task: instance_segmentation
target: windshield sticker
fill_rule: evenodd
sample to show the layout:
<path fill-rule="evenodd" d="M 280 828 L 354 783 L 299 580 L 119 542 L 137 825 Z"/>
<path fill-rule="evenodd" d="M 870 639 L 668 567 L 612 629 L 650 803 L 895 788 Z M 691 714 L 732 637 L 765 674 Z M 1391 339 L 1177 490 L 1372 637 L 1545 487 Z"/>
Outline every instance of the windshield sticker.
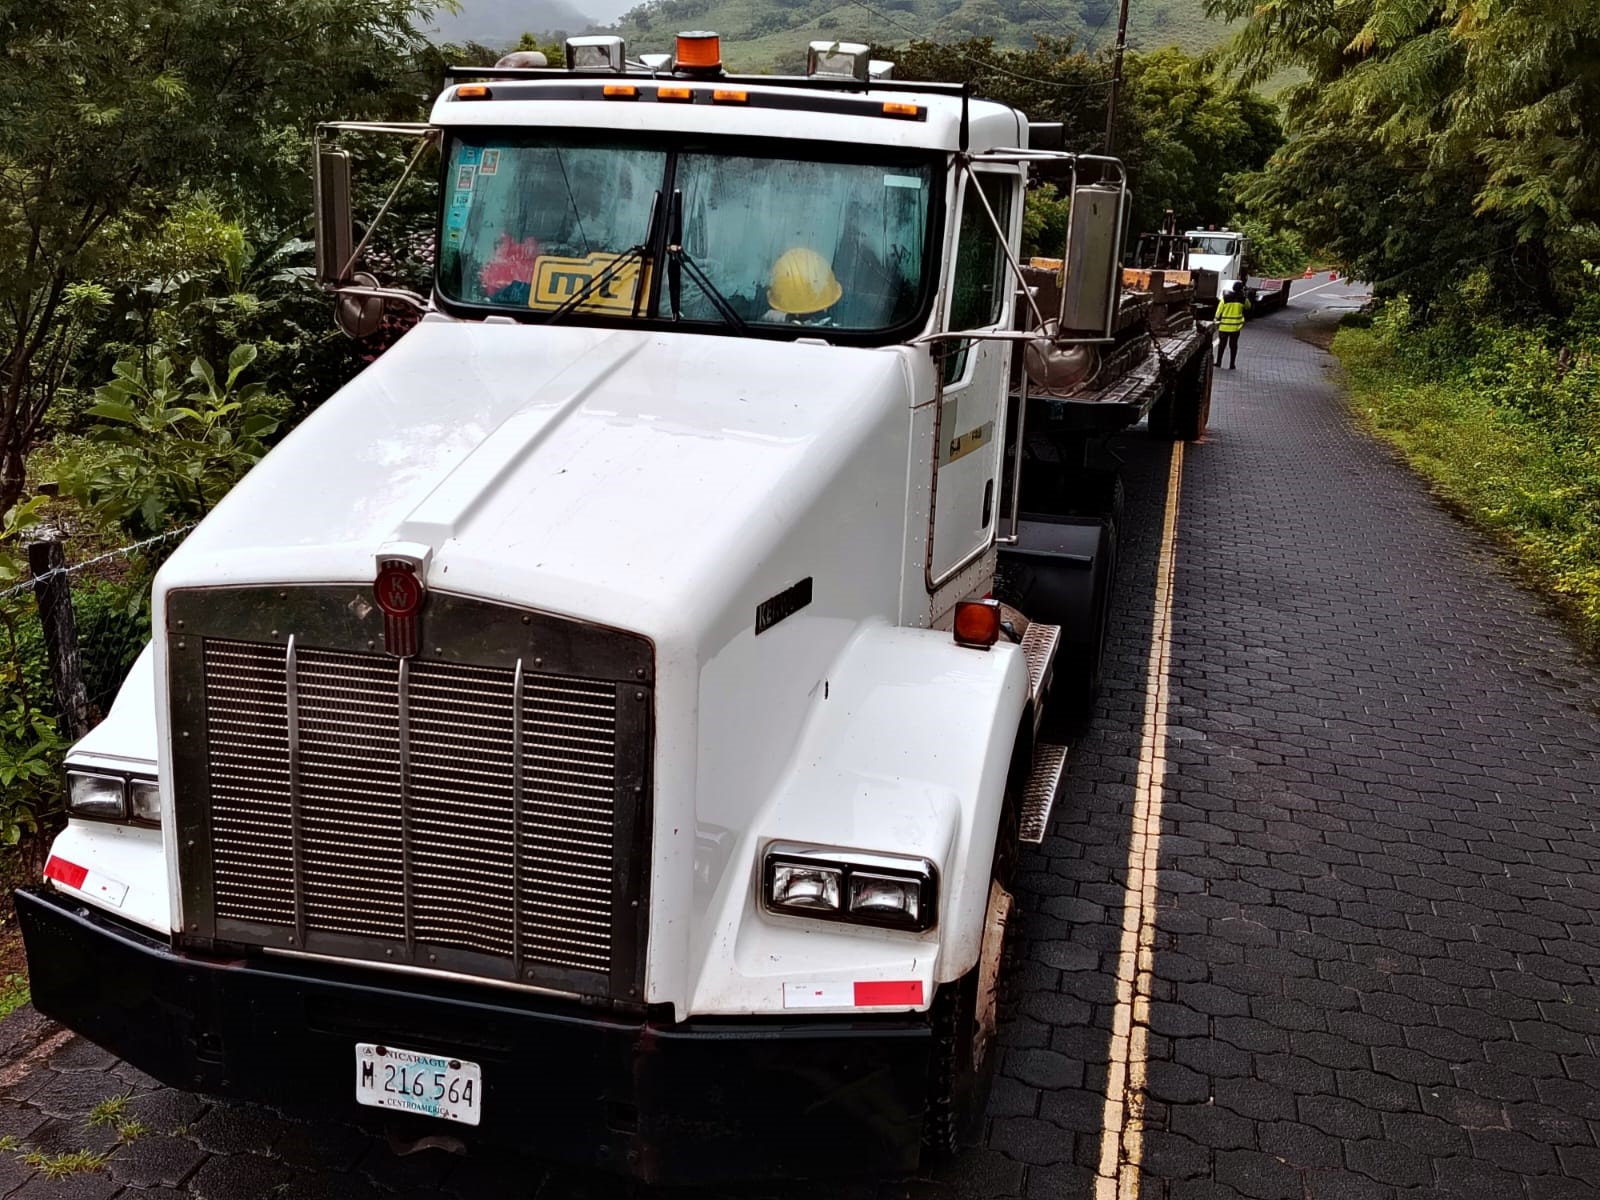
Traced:
<path fill-rule="evenodd" d="M 542 256 L 538 258 L 529 303 L 530 308 L 541 311 L 554 311 L 588 289 L 588 293 L 576 307 L 580 311 L 631 315 L 637 302 L 642 304 L 649 287 L 649 274 L 635 258 L 629 257 L 602 283 L 595 282 L 624 255 L 602 252 L 583 257 Z"/>
<path fill-rule="evenodd" d="M 486 177 L 495 175 L 498 170 L 500 155 L 500 149 L 485 149 L 482 153 L 481 161 L 479 165 L 479 175 Z"/>
<path fill-rule="evenodd" d="M 901 188 L 915 190 L 921 190 L 923 183 L 921 179 L 915 176 L 888 174 L 884 176 L 884 186 L 890 188 Z"/>
<path fill-rule="evenodd" d="M 464 164 L 459 167 L 456 180 L 456 190 L 458 194 L 472 191 L 476 174 L 476 168 L 469 164 Z"/>

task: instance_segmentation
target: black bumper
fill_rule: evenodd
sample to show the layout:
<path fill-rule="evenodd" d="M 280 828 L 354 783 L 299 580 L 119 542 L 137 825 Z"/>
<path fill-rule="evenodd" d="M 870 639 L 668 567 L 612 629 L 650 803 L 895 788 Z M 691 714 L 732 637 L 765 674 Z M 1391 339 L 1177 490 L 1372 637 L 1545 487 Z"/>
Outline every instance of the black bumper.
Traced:
<path fill-rule="evenodd" d="M 914 1016 L 662 1023 L 641 1015 L 622 1016 L 494 988 L 343 967 L 338 964 L 273 958 L 218 960 L 174 952 L 167 943 L 41 887 L 15 893 L 36 1008 L 166 1083 L 192 1091 L 262 1101 L 283 1109 L 394 1129 L 403 1136 L 445 1134 L 553 1159 L 584 1162 L 651 1182 L 688 1184 L 736 1179 L 896 1174 L 917 1166 L 931 1039 L 927 1020 Z M 482 1124 L 476 1128 L 360 1107 L 354 1100 L 354 1045 L 360 1040 L 474 1060 L 483 1068 Z"/>

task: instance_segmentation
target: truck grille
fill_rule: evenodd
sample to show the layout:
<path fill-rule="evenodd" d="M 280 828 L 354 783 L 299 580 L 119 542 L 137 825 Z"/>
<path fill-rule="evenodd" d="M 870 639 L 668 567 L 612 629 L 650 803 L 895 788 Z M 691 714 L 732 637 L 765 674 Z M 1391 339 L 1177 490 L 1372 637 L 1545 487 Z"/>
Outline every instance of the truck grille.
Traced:
<path fill-rule="evenodd" d="M 644 692 L 617 681 L 532 670 L 536 655 L 502 665 L 388 655 L 303 644 L 298 635 L 280 642 L 196 637 L 203 713 L 203 813 L 210 852 L 201 904 L 221 939 L 457 970 L 530 982 L 573 983 L 581 976 L 632 977 L 631 946 L 643 862 L 636 862 L 639 756 L 619 752 L 619 738 Z M 180 787 L 176 805 L 193 816 L 192 793 Z"/>

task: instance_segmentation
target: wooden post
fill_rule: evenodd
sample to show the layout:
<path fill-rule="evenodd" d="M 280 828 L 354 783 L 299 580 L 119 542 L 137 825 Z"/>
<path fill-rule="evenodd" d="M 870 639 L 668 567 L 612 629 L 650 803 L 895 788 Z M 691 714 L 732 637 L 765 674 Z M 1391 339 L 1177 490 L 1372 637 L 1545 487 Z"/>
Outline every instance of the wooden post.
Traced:
<path fill-rule="evenodd" d="M 62 735 L 73 741 L 83 737 L 90 728 L 89 707 L 71 598 L 70 580 L 66 574 L 63 539 L 57 531 L 45 530 L 41 538 L 28 545 L 28 559 L 60 717 Z"/>

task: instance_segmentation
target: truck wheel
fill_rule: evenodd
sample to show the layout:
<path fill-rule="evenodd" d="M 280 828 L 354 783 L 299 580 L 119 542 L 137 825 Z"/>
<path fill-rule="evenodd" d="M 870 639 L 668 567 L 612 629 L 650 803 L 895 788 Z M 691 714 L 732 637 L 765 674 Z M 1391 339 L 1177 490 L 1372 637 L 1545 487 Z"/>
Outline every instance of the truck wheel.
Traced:
<path fill-rule="evenodd" d="M 1018 802 L 1027 775 L 1025 764 L 1020 773 L 1014 768 L 998 836 L 978 963 L 961 979 L 938 990 L 932 1009 L 934 1043 L 923 1134 L 925 1161 L 944 1161 L 980 1141 L 997 1061 L 997 1014 L 998 982 L 1012 900 L 1009 888 L 1017 850 Z"/>
<path fill-rule="evenodd" d="M 1090 608 L 1084 636 L 1073 640 L 1073 631 L 1063 628 L 1063 643 L 1059 650 L 1053 678 L 1047 699 L 1044 731 L 1054 736 L 1086 723 L 1092 715 L 1101 689 L 1118 544 L 1116 519 L 1109 517 L 1102 520 L 1090 587 Z"/>
<path fill-rule="evenodd" d="M 1211 353 L 1197 354 L 1185 369 L 1176 386 L 1172 408 L 1170 436 L 1177 440 L 1192 441 L 1204 435 L 1209 419 L 1213 373 Z"/>
<path fill-rule="evenodd" d="M 1166 440 L 1173 438 L 1174 392 L 1176 385 L 1165 388 L 1152 406 L 1147 417 L 1147 431 L 1153 437 Z"/>

